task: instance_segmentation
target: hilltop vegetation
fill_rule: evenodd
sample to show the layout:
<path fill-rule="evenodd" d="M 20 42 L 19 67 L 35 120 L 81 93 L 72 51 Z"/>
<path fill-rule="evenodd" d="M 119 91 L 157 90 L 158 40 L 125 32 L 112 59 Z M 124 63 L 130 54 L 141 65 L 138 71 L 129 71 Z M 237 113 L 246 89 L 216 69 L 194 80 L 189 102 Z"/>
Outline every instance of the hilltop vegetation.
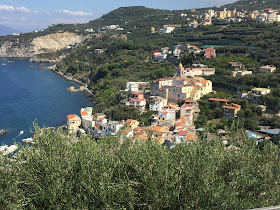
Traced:
<path fill-rule="evenodd" d="M 86 209 L 99 208 L 114 209 L 118 208 L 187 209 L 247 209 L 275 205 L 279 204 L 280 200 L 279 182 L 280 178 L 280 162 L 279 147 L 269 142 L 257 148 L 255 142 L 244 137 L 243 141 L 237 141 L 243 134 L 231 132 L 231 142 L 238 147 L 226 151 L 223 145 L 218 142 L 203 140 L 199 142 L 190 144 L 186 143 L 178 145 L 174 149 L 169 149 L 149 140 L 145 142 L 126 139 L 121 144 L 118 138 L 112 137 L 106 138 L 96 143 L 88 137 L 76 143 L 71 143 L 72 138 L 66 136 L 60 132 L 50 131 L 36 139 L 37 144 L 33 147 L 25 147 L 17 156 L 17 161 L 11 161 L 6 157 L 0 155 L 0 205 L 2 209 Z M 37 136 L 41 131 L 36 128 L 35 135 Z"/>
<path fill-rule="evenodd" d="M 277 0 L 240 0 L 236 2 L 231 4 L 224 5 L 224 7 L 231 9 L 238 8 L 236 9 L 252 10 L 256 10 L 263 9 L 267 8 L 278 9 L 280 8 L 280 2 Z"/>

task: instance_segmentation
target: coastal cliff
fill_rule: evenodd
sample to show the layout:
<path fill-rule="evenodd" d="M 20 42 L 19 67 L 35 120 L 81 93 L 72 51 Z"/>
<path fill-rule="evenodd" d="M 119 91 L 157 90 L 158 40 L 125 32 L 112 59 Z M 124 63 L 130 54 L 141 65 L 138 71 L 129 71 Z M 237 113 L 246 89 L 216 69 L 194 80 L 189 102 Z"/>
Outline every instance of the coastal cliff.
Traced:
<path fill-rule="evenodd" d="M 24 40 L 17 37 L 7 41 L 0 43 L 0 57 L 33 57 L 33 56 L 45 53 L 52 53 L 62 49 L 70 45 L 74 45 L 79 43 L 83 41 L 85 37 L 77 34 L 68 32 L 63 32 L 65 33 L 57 33 L 49 34 L 45 36 L 40 36 L 32 39 Z"/>

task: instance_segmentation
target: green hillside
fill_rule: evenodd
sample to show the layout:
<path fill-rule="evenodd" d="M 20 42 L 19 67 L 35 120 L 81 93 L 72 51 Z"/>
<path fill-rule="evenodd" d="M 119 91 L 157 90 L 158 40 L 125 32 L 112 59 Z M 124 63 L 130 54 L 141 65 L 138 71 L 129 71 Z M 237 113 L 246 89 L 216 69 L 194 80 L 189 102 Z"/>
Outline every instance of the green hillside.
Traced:
<path fill-rule="evenodd" d="M 234 3 L 225 5 L 223 6 L 229 9 L 237 8 L 237 10 L 243 10 L 241 9 L 253 11 L 254 10 L 259 10 L 267 8 L 278 9 L 280 8 L 280 1 L 278 0 L 241 0 Z"/>

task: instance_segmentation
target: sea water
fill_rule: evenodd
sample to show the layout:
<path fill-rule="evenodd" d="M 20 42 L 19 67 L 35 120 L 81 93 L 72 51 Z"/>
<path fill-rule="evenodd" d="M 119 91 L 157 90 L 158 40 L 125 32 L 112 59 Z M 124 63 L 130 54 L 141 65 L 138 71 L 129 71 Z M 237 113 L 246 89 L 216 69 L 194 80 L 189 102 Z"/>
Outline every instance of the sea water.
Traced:
<path fill-rule="evenodd" d="M 91 106 L 91 104 L 87 102 L 86 98 L 81 92 L 73 93 L 68 93 L 67 88 L 74 85 L 72 83 L 63 80 L 48 69 L 38 70 L 39 64 L 33 63 L 29 63 L 27 59 L 22 59 L 0 58 L 0 129 L 7 129 L 8 133 L 0 138 L 0 145 L 5 144 L 11 145 L 15 142 L 20 142 L 24 138 L 31 137 L 30 131 L 33 127 L 33 123 L 36 120 L 39 126 L 56 127 L 66 124 L 68 114 L 79 114 L 80 108 L 82 107 Z"/>

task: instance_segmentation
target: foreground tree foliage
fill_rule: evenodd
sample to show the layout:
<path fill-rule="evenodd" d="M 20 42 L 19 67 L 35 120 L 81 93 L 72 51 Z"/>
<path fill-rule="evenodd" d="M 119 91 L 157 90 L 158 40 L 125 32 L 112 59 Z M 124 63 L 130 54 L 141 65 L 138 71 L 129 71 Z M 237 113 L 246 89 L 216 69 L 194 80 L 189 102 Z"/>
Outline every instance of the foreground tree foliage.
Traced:
<path fill-rule="evenodd" d="M 279 147 L 269 142 L 265 143 L 262 149 L 259 149 L 253 141 L 248 139 L 239 144 L 239 150 L 227 150 L 218 142 L 211 142 L 204 140 L 191 144 L 181 144 L 169 149 L 151 141 L 144 142 L 125 139 L 121 144 L 118 138 L 110 137 L 96 142 L 87 137 L 74 144 L 69 137 L 60 132 L 49 131 L 37 138 L 35 147 L 24 147 L 17 157 L 17 161 L 11 161 L 6 157 L 0 157 L 1 164 L 0 173 L 0 205 L 2 209 L 73 209 L 126 208 L 185 209 L 244 209 L 274 205 L 280 204 L 280 162 Z M 41 131 L 36 127 L 35 135 Z"/>

